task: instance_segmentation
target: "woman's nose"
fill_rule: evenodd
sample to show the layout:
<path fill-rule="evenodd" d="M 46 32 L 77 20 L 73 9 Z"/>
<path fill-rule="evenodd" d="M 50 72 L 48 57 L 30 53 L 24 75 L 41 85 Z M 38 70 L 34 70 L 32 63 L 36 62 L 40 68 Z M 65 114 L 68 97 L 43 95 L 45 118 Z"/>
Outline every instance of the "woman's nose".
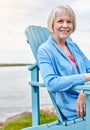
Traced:
<path fill-rule="evenodd" d="M 67 25 L 67 22 L 63 22 L 63 27 L 67 27 L 68 23 Z"/>

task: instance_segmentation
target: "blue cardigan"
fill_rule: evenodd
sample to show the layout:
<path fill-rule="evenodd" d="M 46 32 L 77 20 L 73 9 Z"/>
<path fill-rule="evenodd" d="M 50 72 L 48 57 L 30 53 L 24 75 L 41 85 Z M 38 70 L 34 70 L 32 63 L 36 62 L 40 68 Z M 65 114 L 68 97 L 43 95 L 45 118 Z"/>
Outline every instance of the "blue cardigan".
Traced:
<path fill-rule="evenodd" d="M 90 72 L 90 62 L 80 49 L 74 42 L 70 41 L 67 40 L 66 43 L 72 55 L 73 55 L 78 66 L 78 71 L 74 64 L 69 58 L 55 42 L 52 36 L 50 36 L 48 40 L 39 47 L 38 52 L 38 60 L 42 77 L 43 77 L 44 82 L 47 87 L 49 91 L 53 92 L 56 96 L 56 100 L 57 104 L 64 115 L 66 117 L 69 119 L 75 118 L 77 117 L 76 108 L 76 104 L 79 92 L 78 90 L 70 90 L 71 87 L 77 85 L 82 85 L 85 83 L 85 79 L 84 74 Z"/>

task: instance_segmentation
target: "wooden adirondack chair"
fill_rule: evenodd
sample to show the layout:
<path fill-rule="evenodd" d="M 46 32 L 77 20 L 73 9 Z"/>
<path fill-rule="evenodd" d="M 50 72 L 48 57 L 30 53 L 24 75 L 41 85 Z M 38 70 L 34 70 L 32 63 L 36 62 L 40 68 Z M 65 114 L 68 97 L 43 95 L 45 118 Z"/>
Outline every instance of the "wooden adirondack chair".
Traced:
<path fill-rule="evenodd" d="M 38 48 L 41 44 L 47 40 L 51 33 L 50 32 L 47 28 L 38 26 L 28 26 L 25 31 L 25 33 L 27 38 L 27 42 L 29 43 L 33 53 L 36 60 L 36 63 L 32 65 L 29 67 L 29 71 L 31 71 L 31 81 L 29 83 L 31 87 L 32 91 L 32 123 L 32 127 L 28 127 L 21 130 L 90 130 L 90 111 L 90 83 L 83 85 L 74 86 L 72 89 L 76 89 L 80 90 L 83 89 L 85 94 L 86 94 L 86 117 L 84 118 L 78 118 L 74 120 L 69 121 L 64 118 L 63 114 L 60 110 L 56 104 L 55 98 L 53 94 L 50 92 L 49 92 L 51 99 L 56 111 L 58 118 L 58 120 L 47 124 L 40 125 L 40 110 L 39 93 L 39 89 L 40 87 L 44 87 L 46 86 L 42 83 L 39 83 L 39 68 L 37 62 L 37 52 Z M 67 40 L 71 40 L 70 38 Z"/>

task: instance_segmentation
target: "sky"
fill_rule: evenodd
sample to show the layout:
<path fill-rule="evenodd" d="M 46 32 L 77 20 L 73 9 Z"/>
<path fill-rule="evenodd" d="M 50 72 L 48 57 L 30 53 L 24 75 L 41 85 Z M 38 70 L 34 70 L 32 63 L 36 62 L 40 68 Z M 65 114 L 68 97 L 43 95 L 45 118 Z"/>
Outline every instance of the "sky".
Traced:
<path fill-rule="evenodd" d="M 30 25 L 38 25 L 47 27 L 47 19 L 52 9 L 57 5 L 63 4 L 67 4 L 71 6 L 76 14 L 77 26 L 76 30 L 72 35 L 73 40 L 78 44 L 88 57 L 90 56 L 89 48 L 90 46 L 89 42 L 90 40 L 90 14 L 90 0 L 66 0 L 23 0 L 0 0 L 0 63 L 31 63 L 35 62 L 33 55 L 29 46 L 30 45 L 26 43 L 25 28 Z"/>

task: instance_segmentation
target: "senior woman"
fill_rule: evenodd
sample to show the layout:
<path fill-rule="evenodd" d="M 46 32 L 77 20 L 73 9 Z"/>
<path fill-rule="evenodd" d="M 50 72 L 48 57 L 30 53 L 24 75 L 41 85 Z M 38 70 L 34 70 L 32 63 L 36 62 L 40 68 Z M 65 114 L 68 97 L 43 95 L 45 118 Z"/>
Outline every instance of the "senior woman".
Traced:
<path fill-rule="evenodd" d="M 76 20 L 74 12 L 70 6 L 66 5 L 62 5 L 60 6 L 56 6 L 52 11 L 49 16 L 48 21 L 48 27 L 52 33 L 51 34 L 51 35 L 46 42 L 41 45 L 38 50 L 38 60 L 40 68 L 41 73 L 45 84 L 47 86 L 48 90 L 55 94 L 57 104 L 59 107 L 64 116 L 69 120 L 74 119 L 78 117 L 82 117 L 85 116 L 86 112 L 86 98 L 84 92 L 83 94 L 83 90 L 80 91 L 76 90 L 71 90 L 70 88 L 73 86 L 78 85 L 82 85 L 86 83 L 84 82 L 90 81 L 90 62 L 83 52 L 82 51 L 78 46 L 77 44 L 72 41 L 70 41 L 66 38 L 69 38 L 71 34 L 75 31 L 76 25 Z"/>

